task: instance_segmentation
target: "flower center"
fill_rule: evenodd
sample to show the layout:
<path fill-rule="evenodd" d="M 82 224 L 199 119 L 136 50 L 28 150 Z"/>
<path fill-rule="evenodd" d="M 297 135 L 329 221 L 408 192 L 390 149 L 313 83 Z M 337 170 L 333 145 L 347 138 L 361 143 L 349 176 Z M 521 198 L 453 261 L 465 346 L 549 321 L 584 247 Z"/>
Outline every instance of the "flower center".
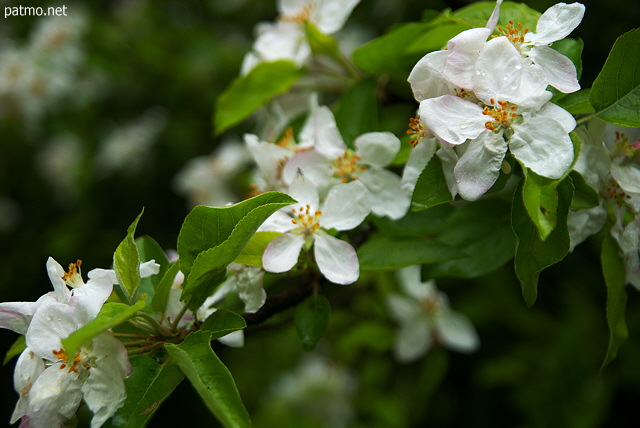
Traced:
<path fill-rule="evenodd" d="M 616 140 L 613 147 L 611 151 L 611 157 L 614 158 L 621 156 L 635 162 L 640 162 L 640 140 L 633 143 L 629 142 L 628 137 L 623 133 L 616 131 L 615 136 L 616 136 Z"/>
<path fill-rule="evenodd" d="M 434 293 L 420 301 L 420 310 L 426 315 L 431 318 L 436 317 L 437 313 L 441 310 L 442 306 L 442 300 L 437 293 Z"/>
<path fill-rule="evenodd" d="M 321 210 L 315 210 L 313 213 L 309 204 L 296 208 L 292 208 L 293 216 L 292 221 L 305 236 L 309 236 L 311 235 L 320 228 L 319 218 L 323 215 Z"/>
<path fill-rule="evenodd" d="M 312 11 L 315 5 L 312 4 L 306 4 L 298 14 L 294 15 L 287 15 L 281 16 L 281 20 L 284 21 L 296 23 L 301 24 L 309 20 Z"/>
<path fill-rule="evenodd" d="M 74 372 L 78 374 L 78 369 L 81 367 L 88 371 L 91 367 L 89 364 L 81 364 L 83 359 L 81 355 L 81 350 L 78 351 L 72 361 L 70 361 L 65 351 L 62 347 L 58 350 L 52 350 L 53 355 L 61 362 L 60 369 L 64 369 L 69 367 L 68 373 Z"/>
<path fill-rule="evenodd" d="M 494 105 L 493 107 L 485 106 L 481 114 L 489 116 L 494 120 L 488 121 L 485 124 L 485 128 L 494 131 L 504 128 L 509 127 L 511 123 L 518 115 L 516 112 L 518 106 L 505 101 L 498 101 L 495 107 L 496 101 L 493 98 L 489 101 Z"/>
<path fill-rule="evenodd" d="M 625 200 L 631 199 L 631 196 L 627 194 L 613 178 L 611 178 L 608 183 L 606 188 L 606 192 L 609 199 L 615 202 L 620 207 L 627 204 Z"/>
<path fill-rule="evenodd" d="M 422 124 L 420 120 L 420 116 L 419 115 L 414 118 L 410 118 L 408 126 L 406 133 L 411 136 L 410 143 L 412 147 L 416 147 L 421 141 L 429 135 L 427 130 Z"/>
<path fill-rule="evenodd" d="M 523 28 L 523 23 L 514 24 L 514 21 L 509 21 L 505 28 L 498 26 L 497 28 L 500 34 L 492 37 L 498 37 L 505 36 L 514 44 L 516 48 L 520 49 L 520 46 L 526 43 L 528 43 L 525 39 L 525 35 L 530 31 L 529 28 Z"/>
<path fill-rule="evenodd" d="M 284 132 L 282 137 L 276 144 L 281 147 L 294 150 L 296 146 L 293 136 L 293 131 L 292 127 L 288 127 Z"/>
<path fill-rule="evenodd" d="M 67 285 L 73 288 L 77 288 L 85 284 L 82 279 L 80 271 L 80 267 L 83 261 L 79 259 L 74 263 L 70 263 L 67 272 L 61 277 Z"/>
<path fill-rule="evenodd" d="M 357 174 L 366 170 L 366 167 L 358 164 L 361 159 L 361 157 L 357 155 L 351 150 L 346 150 L 343 156 L 336 158 L 333 163 L 334 173 L 334 177 L 338 178 L 345 183 L 356 180 L 359 178 Z"/>

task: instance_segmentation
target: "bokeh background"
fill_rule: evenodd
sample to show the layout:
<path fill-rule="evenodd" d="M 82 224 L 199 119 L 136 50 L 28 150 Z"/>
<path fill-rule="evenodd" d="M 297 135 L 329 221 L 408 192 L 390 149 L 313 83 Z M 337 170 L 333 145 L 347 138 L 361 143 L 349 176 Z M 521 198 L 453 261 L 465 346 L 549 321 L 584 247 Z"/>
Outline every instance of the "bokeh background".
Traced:
<path fill-rule="evenodd" d="M 35 300 L 50 288 L 44 265 L 50 255 L 64 265 L 81 258 L 85 272 L 95 267 L 108 267 L 128 225 L 144 207 L 137 234 L 150 234 L 166 249 L 174 248 L 181 222 L 197 198 L 243 194 L 243 178 L 206 158 L 225 144 L 238 147 L 242 133 L 254 131 L 250 121 L 214 137 L 212 119 L 216 97 L 237 76 L 243 56 L 251 47 L 255 23 L 276 19 L 275 0 L 226 0 L 162 1 L 138 0 L 67 2 L 0 1 L 0 12 L 7 6 L 66 6 L 68 18 L 0 17 L 0 300 Z M 525 306 L 510 263 L 490 275 L 473 280 L 441 279 L 438 285 L 449 294 L 453 307 L 471 317 L 481 336 L 481 350 L 470 356 L 434 350 L 419 362 L 403 365 L 392 363 L 390 347 L 394 327 L 374 289 L 328 288 L 334 304 L 331 325 L 316 353 L 303 352 L 287 312 L 260 331 L 250 332 L 244 349 L 216 348 L 234 375 L 256 427 L 366 426 L 371 427 L 485 427 L 633 427 L 640 388 L 640 315 L 640 297 L 631 289 L 628 310 L 630 338 L 614 362 L 601 373 L 600 366 L 608 343 L 604 305 L 605 291 L 599 267 L 597 239 L 581 246 L 563 262 L 542 273 L 539 300 L 532 309 Z M 627 0 L 586 0 L 587 12 L 581 25 L 571 36 L 584 39 L 582 86 L 590 87 L 616 38 L 640 23 L 640 3 Z M 365 39 L 377 37 L 399 22 L 420 20 L 423 9 L 457 9 L 472 1 L 361 0 L 344 31 Z M 211 426 L 211 417 L 185 381 L 158 413 L 150 426 Z M 11 389 L 13 361 L 0 369 L 0 421 L 8 421 L 17 396 Z M 16 335 L 3 329 L 0 333 L 0 352 L 5 353 Z M 529 0 L 527 5 L 541 11 L 555 3 L 547 0 Z M 403 98 L 412 99 L 408 84 Z"/>

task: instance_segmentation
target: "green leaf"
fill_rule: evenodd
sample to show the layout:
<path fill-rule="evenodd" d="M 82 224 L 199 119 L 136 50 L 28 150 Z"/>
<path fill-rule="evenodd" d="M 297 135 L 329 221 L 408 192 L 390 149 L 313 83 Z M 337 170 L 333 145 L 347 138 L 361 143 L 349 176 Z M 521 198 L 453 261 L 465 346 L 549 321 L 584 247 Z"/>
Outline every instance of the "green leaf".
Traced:
<path fill-rule="evenodd" d="M 130 301 L 135 294 L 140 285 L 141 281 L 139 270 L 140 260 L 139 252 L 134 239 L 135 230 L 144 210 L 143 210 L 129 227 L 125 238 L 118 246 L 113 257 L 114 267 L 119 285 L 114 288 L 121 290 L 125 297 L 124 301 Z"/>
<path fill-rule="evenodd" d="M 621 251 L 618 244 L 611 234 L 607 229 L 603 242 L 601 257 L 602 268 L 607 288 L 607 318 L 610 335 L 608 349 L 603 363 L 603 367 L 612 361 L 616 357 L 621 344 L 628 338 L 628 331 L 625 319 L 625 315 L 627 299 L 626 288 L 626 271 L 624 259 L 621 256 Z"/>
<path fill-rule="evenodd" d="M 212 340 L 217 339 L 235 331 L 243 329 L 246 327 L 246 323 L 243 317 L 231 311 L 221 308 L 220 308 L 206 319 L 201 326 L 200 330 L 208 331 L 212 333 Z"/>
<path fill-rule="evenodd" d="M 458 207 L 448 215 L 433 234 L 435 238 L 452 246 L 465 253 L 466 257 L 426 265 L 423 274 L 429 277 L 452 276 L 467 278 L 474 278 L 488 273 L 501 266 L 513 257 L 515 238 L 509 227 L 509 205 L 499 198 L 488 198 L 469 203 Z"/>
<path fill-rule="evenodd" d="M 211 333 L 206 331 L 198 331 L 190 334 L 180 345 L 166 344 L 165 348 L 192 384 L 209 410 L 225 427 L 242 428 L 251 426 L 251 422 L 231 374 L 227 368 L 214 353 L 210 345 Z"/>
<path fill-rule="evenodd" d="M 374 235 L 358 249 L 358 257 L 361 270 L 390 270 L 417 264 L 436 263 L 458 258 L 464 258 L 467 254 L 443 241 L 429 237 L 400 238 L 381 235 Z"/>
<path fill-rule="evenodd" d="M 521 283 L 523 296 L 527 305 L 532 305 L 537 297 L 538 278 L 541 271 L 547 267 L 562 260 L 568 254 L 570 246 L 570 239 L 566 220 L 573 195 L 573 187 L 570 177 L 566 177 L 556 188 L 558 196 L 557 224 L 546 240 L 542 240 L 536 226 L 531 219 L 525 207 L 523 199 L 523 184 L 520 183 L 514 195 L 512 210 L 512 226 L 517 238 L 516 243 L 515 266 L 516 274 Z"/>
<path fill-rule="evenodd" d="M 322 33 L 317 27 L 317 26 L 308 21 L 305 21 L 305 29 L 308 42 L 311 49 L 314 54 L 325 55 L 333 58 L 340 59 L 341 54 L 337 40 L 330 35 Z"/>
<path fill-rule="evenodd" d="M 258 267 L 262 267 L 262 258 L 264 251 L 270 242 L 282 233 L 277 232 L 256 232 L 250 239 L 249 241 L 234 261 L 236 263 L 254 266 Z"/>
<path fill-rule="evenodd" d="M 185 274 L 186 280 L 181 297 L 183 301 L 190 299 L 189 304 L 190 309 L 197 309 L 213 291 L 215 287 L 224 280 L 226 266 L 236 259 L 258 227 L 272 214 L 279 209 L 296 202 L 288 195 L 276 192 L 268 192 L 228 207 L 219 208 L 200 206 L 196 207 L 185 217 L 178 239 L 178 251 L 181 269 Z"/>
<path fill-rule="evenodd" d="M 544 241 L 549 235 L 555 227 L 557 222 L 558 196 L 556 189 L 558 182 L 538 175 L 526 168 L 523 168 L 524 174 L 523 201 L 530 218 L 536 226 L 541 240 Z"/>
<path fill-rule="evenodd" d="M 135 242 L 138 249 L 141 264 L 142 263 L 153 260 L 160 265 L 159 272 L 156 274 L 141 279 L 140 286 L 133 298 L 135 299 L 139 298 L 142 294 L 147 294 L 148 299 L 152 299 L 154 295 L 156 287 L 163 277 L 169 265 L 169 261 L 164 251 L 156 241 L 149 236 L 145 235 L 136 239 Z M 145 309 L 151 310 L 153 309 L 152 304 Z"/>
<path fill-rule="evenodd" d="M 504 1 L 500 8 L 500 16 L 498 24 L 504 27 L 510 20 L 517 24 L 522 23 L 525 28 L 535 29 L 541 13 L 523 3 L 519 3 Z M 492 1 L 485 1 L 483 2 L 475 2 L 454 12 L 453 16 L 460 18 L 466 18 L 475 22 L 474 27 L 480 27 L 485 26 L 494 9 L 496 3 Z"/>
<path fill-rule="evenodd" d="M 214 122 L 215 133 L 219 134 L 244 119 L 275 96 L 285 92 L 302 76 L 302 72 L 292 61 L 276 61 L 259 64 L 246 75 L 236 78 L 226 90 L 221 94 L 216 103 Z"/>
<path fill-rule="evenodd" d="M 378 125 L 377 96 L 376 98 L 377 83 L 376 79 L 370 78 L 359 81 L 350 88 L 341 99 L 337 107 L 335 114 L 336 123 L 347 146 L 353 149 L 353 141 L 362 134 L 368 132 L 376 131 Z"/>
<path fill-rule="evenodd" d="M 438 205 L 453 201 L 453 198 L 448 188 L 441 162 L 438 156 L 434 155 L 420 175 L 415 187 L 412 198 L 412 210 L 416 211 L 426 209 Z"/>
<path fill-rule="evenodd" d="M 324 333 L 329 323 L 331 308 L 328 300 L 324 295 L 315 294 L 307 299 L 301 304 L 296 309 L 294 320 L 297 333 L 302 343 L 303 348 L 307 351 L 312 351 Z"/>
<path fill-rule="evenodd" d="M 154 291 L 151 302 L 151 310 L 154 312 L 158 312 L 163 313 L 167 307 L 170 291 L 180 267 L 179 261 L 175 261 L 168 266 Z"/>
<path fill-rule="evenodd" d="M 2 365 L 4 366 L 16 356 L 22 353 L 26 348 L 26 341 L 24 335 L 20 335 L 6 352 Z"/>
<path fill-rule="evenodd" d="M 592 208 L 599 205 L 599 196 L 597 191 L 587 183 L 581 174 L 577 170 L 573 170 L 569 173 L 575 189 L 574 196 L 571 203 L 571 209 L 576 210 Z"/>
<path fill-rule="evenodd" d="M 160 406 L 180 383 L 185 378 L 178 366 L 171 364 L 159 364 L 151 358 L 144 356 L 135 356 L 130 359 L 132 370 L 131 374 L 125 379 L 126 398 L 123 404 L 106 424 L 106 428 L 115 427 L 134 428 L 146 426 Z"/>
<path fill-rule="evenodd" d="M 589 101 L 590 93 L 591 89 L 584 89 L 574 93 L 568 94 L 557 100 L 557 104 L 573 115 L 586 114 L 594 113 L 594 109 Z"/>
<path fill-rule="evenodd" d="M 73 332 L 66 338 L 61 340 L 67 355 L 75 355 L 82 345 L 102 333 L 126 321 L 134 316 L 145 307 L 146 301 L 140 300 L 131 306 L 115 302 L 106 303 L 95 318 L 79 329 Z"/>
<path fill-rule="evenodd" d="M 617 39 L 608 57 L 602 70 L 594 82 L 590 94 L 590 103 L 594 108 L 598 117 L 615 125 L 627 127 L 640 127 L 640 27 L 623 34 Z"/>

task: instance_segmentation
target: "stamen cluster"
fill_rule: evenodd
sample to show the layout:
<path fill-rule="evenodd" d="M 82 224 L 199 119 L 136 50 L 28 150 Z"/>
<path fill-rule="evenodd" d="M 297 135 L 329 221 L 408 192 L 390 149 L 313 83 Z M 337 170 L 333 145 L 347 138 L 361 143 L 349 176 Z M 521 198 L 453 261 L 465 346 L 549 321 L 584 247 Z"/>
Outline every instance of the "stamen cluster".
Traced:
<path fill-rule="evenodd" d="M 293 216 L 292 221 L 304 235 L 309 236 L 311 235 L 320 228 L 320 224 L 319 219 L 322 214 L 322 210 L 315 210 L 313 213 L 309 204 L 307 204 L 298 208 L 292 208 Z"/>
<path fill-rule="evenodd" d="M 366 167 L 358 164 L 361 159 L 362 158 L 350 150 L 346 150 L 343 156 L 336 158 L 333 163 L 334 173 L 335 177 L 340 179 L 344 183 L 345 183 L 359 179 L 357 173 L 365 171 Z"/>
<path fill-rule="evenodd" d="M 527 42 L 525 39 L 525 35 L 531 30 L 528 28 L 523 28 L 523 23 L 514 24 L 514 21 L 509 21 L 505 28 L 498 26 L 497 29 L 501 34 L 493 37 L 498 37 L 505 36 L 517 47 Z"/>
<path fill-rule="evenodd" d="M 504 101 L 498 101 L 497 103 L 499 107 L 490 107 L 486 105 L 481 114 L 492 117 L 494 120 L 485 123 L 485 127 L 493 132 L 503 126 L 509 126 L 511 123 L 518 115 L 515 111 L 517 110 L 517 105 Z M 495 105 L 495 101 L 492 97 L 491 103 Z"/>

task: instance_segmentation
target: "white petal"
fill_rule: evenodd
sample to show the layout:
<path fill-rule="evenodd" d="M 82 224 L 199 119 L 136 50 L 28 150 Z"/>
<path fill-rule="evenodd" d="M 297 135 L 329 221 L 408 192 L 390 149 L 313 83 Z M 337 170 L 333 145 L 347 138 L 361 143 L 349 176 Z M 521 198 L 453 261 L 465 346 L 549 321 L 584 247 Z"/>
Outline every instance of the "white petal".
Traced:
<path fill-rule="evenodd" d="M 417 301 L 398 294 L 389 294 L 386 298 L 386 303 L 391 317 L 400 323 L 411 323 L 420 316 L 420 309 Z"/>
<path fill-rule="evenodd" d="M 275 185 L 277 182 L 281 173 L 282 163 L 289 159 L 292 155 L 291 151 L 283 147 L 273 144 L 258 140 L 257 136 L 250 134 L 245 134 L 244 139 L 248 149 L 263 175 L 266 181 L 271 185 Z"/>
<path fill-rule="evenodd" d="M 218 338 L 218 341 L 229 347 L 244 347 L 244 333 L 241 329 L 228 334 L 222 337 Z"/>
<path fill-rule="evenodd" d="M 416 360 L 425 354 L 432 346 L 431 330 L 428 321 L 422 318 L 417 318 L 411 322 L 402 324 L 398 330 L 394 347 L 394 353 L 398 361 L 403 362 L 410 362 Z"/>
<path fill-rule="evenodd" d="M 465 316 L 456 312 L 445 310 L 440 315 L 437 320 L 437 329 L 444 346 L 450 349 L 460 352 L 472 352 L 478 349 L 480 343 L 478 335 L 471 321 Z"/>
<path fill-rule="evenodd" d="M 510 140 L 509 147 L 514 156 L 537 174 L 554 179 L 559 179 L 566 173 L 573 161 L 573 145 L 569 136 L 560 123 L 547 117 L 537 116 L 525 117 L 523 124 L 512 124 L 514 134 Z"/>
<path fill-rule="evenodd" d="M 299 136 L 301 145 L 314 147 L 317 151 L 329 159 L 333 159 L 343 155 L 347 148 L 337 127 L 334 116 L 330 109 L 325 106 L 317 106 L 305 123 Z"/>
<path fill-rule="evenodd" d="M 26 348 L 19 357 L 16 363 L 14 373 L 14 388 L 20 397 L 11 417 L 10 424 L 14 423 L 28 412 L 29 403 L 28 394 L 33 384 L 44 370 L 45 366 L 44 361 L 33 353 L 30 349 Z"/>
<path fill-rule="evenodd" d="M 389 132 L 369 132 L 361 135 L 355 139 L 354 144 L 356 148 L 356 154 L 361 157 L 362 163 L 374 165 L 383 167 L 392 162 L 400 148 L 400 140 L 393 134 Z"/>
<path fill-rule="evenodd" d="M 573 251 L 575 247 L 592 235 L 600 231 L 604 225 L 607 217 L 606 211 L 602 206 L 574 211 L 569 211 L 567 219 L 567 224 L 570 237 L 570 251 Z"/>
<path fill-rule="evenodd" d="M 25 334 L 27 330 L 35 309 L 40 305 L 35 302 L 4 302 L 0 304 L 0 328 L 8 329 L 20 334 Z"/>
<path fill-rule="evenodd" d="M 534 47 L 530 50 L 529 55 L 533 62 L 541 66 L 545 72 L 547 83 L 564 93 L 570 93 L 580 90 L 580 85 L 577 79 L 577 74 L 575 66 L 569 58 L 553 49 L 547 46 Z"/>
<path fill-rule="evenodd" d="M 29 408 L 27 416 L 32 427 L 39 427 L 62 426 L 62 423 L 74 415 L 80 403 L 82 395 L 79 374 L 73 371 L 69 371 L 68 367 L 62 367 L 60 363 L 55 363 L 42 372 L 29 392 Z"/>
<path fill-rule="evenodd" d="M 77 320 L 78 316 L 78 311 L 74 311 L 71 306 L 57 302 L 50 302 L 41 305 L 34 315 L 25 337 L 27 346 L 37 355 L 42 358 L 57 362 L 58 358 L 52 352 L 62 349 L 61 339 L 65 338 L 71 333 L 83 325 L 81 321 Z"/>
<path fill-rule="evenodd" d="M 355 7 L 361 0 L 325 0 L 316 4 L 316 7 L 311 9 L 310 17 L 310 21 L 316 25 L 320 31 L 326 34 L 332 34 L 341 29 Z"/>
<path fill-rule="evenodd" d="M 113 283 L 110 275 L 95 275 L 99 270 L 93 270 L 89 280 L 86 284 L 74 289 L 73 294 L 68 304 L 83 313 L 82 322 L 87 322 L 95 318 L 107 299 L 110 295 L 113 289 Z M 81 315 L 75 315 L 79 317 Z"/>
<path fill-rule="evenodd" d="M 585 6 L 578 2 L 570 4 L 560 3 L 556 4 L 549 8 L 543 13 L 538 22 L 536 28 L 536 33 L 530 34 L 526 39 L 531 41 L 536 45 L 547 45 L 555 41 L 563 39 L 567 36 L 579 25 L 583 18 L 585 11 Z"/>
<path fill-rule="evenodd" d="M 440 160 L 448 189 L 452 197 L 455 198 L 458 193 L 457 183 L 455 178 L 454 169 L 459 159 L 459 157 L 454 148 L 442 145 L 436 152 L 436 154 Z"/>
<path fill-rule="evenodd" d="M 490 29 L 492 32 L 497 24 L 500 14 L 500 4 L 501 6 L 503 0 L 497 0 L 493 11 L 486 25 L 486 28 Z"/>
<path fill-rule="evenodd" d="M 359 226 L 371 210 L 367 188 L 359 181 L 351 181 L 353 182 L 339 184 L 331 188 L 328 194 L 323 207 L 320 221 L 322 228 L 334 228 L 338 230 L 349 230 Z"/>
<path fill-rule="evenodd" d="M 409 194 L 412 194 L 420 175 L 431 159 L 437 147 L 437 140 L 434 138 L 429 138 L 424 140 L 419 144 L 413 148 L 405 166 L 401 180 L 403 189 Z"/>
<path fill-rule="evenodd" d="M 315 236 L 314 251 L 314 255 L 320 272 L 330 281 L 337 284 L 346 285 L 355 282 L 359 276 L 359 262 L 354 248 L 348 243 L 326 234 L 319 234 Z"/>
<path fill-rule="evenodd" d="M 319 198 L 318 191 L 313 182 L 300 173 L 292 181 L 289 187 L 289 194 L 299 202 L 292 207 L 298 207 L 301 205 L 309 205 L 311 210 L 314 211 L 319 207 Z"/>
<path fill-rule="evenodd" d="M 279 21 L 275 24 L 270 24 L 261 28 L 261 33 L 254 42 L 253 51 L 260 62 L 269 62 L 279 60 L 290 60 L 295 62 L 296 64 L 301 65 L 306 61 L 312 51 L 306 41 L 306 36 L 303 27 L 295 23 L 283 21 Z"/>
<path fill-rule="evenodd" d="M 285 233 L 297 227 L 292 222 L 292 217 L 287 214 L 281 209 L 273 214 L 259 227 L 258 231 L 265 231 Z M 291 210 L 291 207 L 285 207 L 284 210 Z"/>
<path fill-rule="evenodd" d="M 611 165 L 611 173 L 613 177 L 624 191 L 628 193 L 640 193 L 640 169 L 637 168 L 631 165 L 623 165 L 613 162 Z"/>
<path fill-rule="evenodd" d="M 263 286 L 263 280 L 264 272 L 259 268 L 251 266 L 245 266 L 241 271 L 236 274 L 236 285 L 239 296 L 245 304 L 245 312 L 249 313 L 253 313 L 260 309 L 264 304 L 266 300 L 266 293 Z"/>
<path fill-rule="evenodd" d="M 550 102 L 543 104 L 543 106 L 536 112 L 536 116 L 541 117 L 545 117 L 551 120 L 558 122 L 562 127 L 565 133 L 573 131 L 576 126 L 576 122 L 573 116 L 569 112 L 562 108 Z"/>
<path fill-rule="evenodd" d="M 448 44 L 448 49 L 451 53 L 447 56 L 444 71 L 444 77 L 453 84 L 463 89 L 470 90 L 474 89 L 474 83 L 473 78 L 476 62 L 483 47 L 488 37 L 493 30 L 485 27 L 469 29 L 462 32 L 450 40 Z"/>
<path fill-rule="evenodd" d="M 314 149 L 299 151 L 286 163 L 282 171 L 282 177 L 285 183 L 292 183 L 296 176 L 299 170 L 303 172 L 304 177 L 310 180 L 318 189 L 322 189 L 328 186 L 333 172 L 332 165 L 332 161 Z"/>
<path fill-rule="evenodd" d="M 402 217 L 407 213 L 410 203 L 410 196 L 403 190 L 400 178 L 392 172 L 382 168 L 376 167 L 371 167 L 360 174 L 360 181 L 367 187 L 371 209 L 373 213 L 379 216 L 386 216 L 394 220 Z"/>
<path fill-rule="evenodd" d="M 288 271 L 296 265 L 300 252 L 305 241 L 303 236 L 286 233 L 277 237 L 271 241 L 265 250 L 262 260 L 264 269 L 269 272 L 279 273 Z"/>
<path fill-rule="evenodd" d="M 421 101 L 419 109 L 420 120 L 440 138 L 450 144 L 455 145 L 462 144 L 468 139 L 473 139 L 486 129 L 484 125 L 487 121 L 487 117 L 482 114 L 482 108 L 473 102 L 467 101 L 455 96 L 446 95 L 436 98 Z"/>
<path fill-rule="evenodd" d="M 54 289 L 56 300 L 63 303 L 67 303 L 71 295 L 71 293 L 67 286 L 65 282 L 62 278 L 65 274 L 64 270 L 60 264 L 51 257 L 49 257 L 46 264 L 49 277 Z"/>
<path fill-rule="evenodd" d="M 411 86 L 416 101 L 420 102 L 426 99 L 452 93 L 452 85 L 447 81 L 443 75 L 445 61 L 450 52 L 446 50 L 430 52 L 417 62 L 407 79 Z"/>
<path fill-rule="evenodd" d="M 497 134 L 487 130 L 476 139 L 471 141 L 465 152 L 461 157 L 455 167 L 454 172 L 457 183 L 457 189 L 462 198 L 468 200 L 472 201 L 477 199 L 490 189 L 498 177 L 501 166 L 508 147 L 507 143 L 504 141 L 501 133 Z"/>

